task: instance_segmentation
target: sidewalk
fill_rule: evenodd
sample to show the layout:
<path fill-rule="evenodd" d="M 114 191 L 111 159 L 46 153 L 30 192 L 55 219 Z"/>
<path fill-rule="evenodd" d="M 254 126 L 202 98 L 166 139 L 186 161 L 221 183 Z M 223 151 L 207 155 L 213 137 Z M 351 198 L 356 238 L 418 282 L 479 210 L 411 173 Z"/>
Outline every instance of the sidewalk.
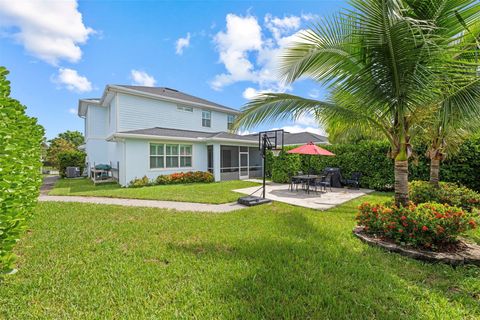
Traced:
<path fill-rule="evenodd" d="M 203 212 L 223 213 L 246 208 L 248 207 L 235 203 L 217 204 L 194 203 L 188 202 L 164 201 L 154 200 L 129 199 L 121 198 L 95 197 L 73 196 L 50 196 L 43 194 L 38 199 L 39 201 L 46 202 L 74 202 L 98 204 L 115 205 L 139 207 L 146 207 L 168 209 L 172 209 L 180 211 Z"/>

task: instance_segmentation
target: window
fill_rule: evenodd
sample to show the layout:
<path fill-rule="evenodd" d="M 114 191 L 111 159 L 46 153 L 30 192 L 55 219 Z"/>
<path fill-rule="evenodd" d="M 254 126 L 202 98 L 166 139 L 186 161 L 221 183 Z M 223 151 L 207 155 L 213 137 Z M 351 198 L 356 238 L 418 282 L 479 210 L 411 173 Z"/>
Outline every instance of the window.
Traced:
<path fill-rule="evenodd" d="M 184 106 L 178 105 L 177 108 L 177 110 L 187 112 L 193 112 L 193 107 Z"/>
<path fill-rule="evenodd" d="M 202 110 L 202 126 L 205 127 L 211 127 L 211 111 Z"/>
<path fill-rule="evenodd" d="M 174 144 L 176 145 L 166 145 L 166 167 L 169 168 L 175 168 L 179 167 L 178 156 L 178 145 Z"/>
<path fill-rule="evenodd" d="M 227 118 L 227 127 L 229 130 L 232 129 L 235 118 L 235 116 L 233 115 L 228 115 Z"/>
<path fill-rule="evenodd" d="M 150 144 L 150 168 L 154 169 L 155 168 L 164 168 L 164 145 L 162 144 Z"/>
<path fill-rule="evenodd" d="M 180 167 L 191 167 L 192 165 L 192 146 L 188 145 L 180 145 Z"/>
<path fill-rule="evenodd" d="M 184 168 L 192 166 L 192 145 L 172 144 L 158 144 L 150 143 L 150 169 L 167 168 Z"/>

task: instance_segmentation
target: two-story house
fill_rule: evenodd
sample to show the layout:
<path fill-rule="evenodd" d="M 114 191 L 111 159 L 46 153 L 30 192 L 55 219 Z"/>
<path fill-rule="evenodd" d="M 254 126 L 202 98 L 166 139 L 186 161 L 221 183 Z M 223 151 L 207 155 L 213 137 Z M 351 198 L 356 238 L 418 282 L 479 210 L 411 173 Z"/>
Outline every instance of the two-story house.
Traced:
<path fill-rule="evenodd" d="M 258 136 L 253 135 L 243 136 L 228 132 L 240 111 L 169 88 L 120 85 L 107 85 L 100 99 L 80 99 L 78 107 L 78 115 L 85 119 L 85 148 L 89 170 L 94 165 L 111 163 L 114 168 L 118 167 L 118 180 L 121 185 L 127 185 L 132 179 L 146 176 L 153 179 L 162 174 L 190 171 L 211 171 L 216 181 L 260 177 L 262 173 L 262 160 L 258 145 Z M 299 138 L 318 143 L 326 143 L 326 137 L 306 133 L 291 135 L 287 138 L 296 142 Z"/>

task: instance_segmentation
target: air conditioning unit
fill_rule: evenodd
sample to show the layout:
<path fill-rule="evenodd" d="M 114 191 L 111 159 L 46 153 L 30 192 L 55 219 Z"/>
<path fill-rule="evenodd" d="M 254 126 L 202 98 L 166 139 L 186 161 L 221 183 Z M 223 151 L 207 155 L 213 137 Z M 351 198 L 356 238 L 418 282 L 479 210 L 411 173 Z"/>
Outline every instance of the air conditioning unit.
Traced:
<path fill-rule="evenodd" d="M 69 178 L 75 178 L 80 176 L 80 168 L 78 167 L 67 167 L 66 170 L 66 177 Z"/>

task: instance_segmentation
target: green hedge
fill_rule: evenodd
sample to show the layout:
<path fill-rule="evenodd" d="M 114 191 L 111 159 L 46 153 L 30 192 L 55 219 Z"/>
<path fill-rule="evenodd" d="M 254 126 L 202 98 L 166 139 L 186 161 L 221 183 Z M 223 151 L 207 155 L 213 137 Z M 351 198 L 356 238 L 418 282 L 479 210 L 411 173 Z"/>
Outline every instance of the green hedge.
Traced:
<path fill-rule="evenodd" d="M 311 174 L 317 174 L 321 172 L 327 167 L 336 167 L 341 168 L 343 178 L 349 178 L 353 172 L 362 172 L 361 187 L 384 191 L 393 190 L 394 180 L 393 160 L 388 157 L 389 146 L 388 142 L 366 141 L 356 144 L 341 144 L 321 146 L 337 155 L 333 157 L 322 156 L 292 155 L 284 154 L 271 160 L 272 172 L 270 176 L 274 182 L 288 182 L 288 176 L 298 171 L 308 172 L 310 160 Z M 480 192 L 480 138 L 474 137 L 464 142 L 461 146 L 459 152 L 442 163 L 440 171 L 441 180 L 460 184 Z M 414 148 L 414 156 L 410 159 L 409 174 L 409 180 L 429 180 L 429 161 L 425 156 L 426 147 L 421 145 Z M 285 151 L 292 149 L 294 147 L 286 147 Z M 298 157 L 300 161 L 294 160 Z"/>
<path fill-rule="evenodd" d="M 44 131 L 34 118 L 28 117 L 25 113 L 25 107 L 10 97 L 10 83 L 6 78 L 8 72 L 4 67 L 0 67 L 0 275 L 13 272 L 15 257 L 12 251 L 15 244 L 18 240 L 26 226 L 25 222 L 31 216 L 39 194 L 39 188 L 42 182 L 41 169 L 41 147 Z"/>
<path fill-rule="evenodd" d="M 80 172 L 83 172 L 85 165 L 86 154 L 84 152 L 78 151 L 65 151 L 58 154 L 59 172 L 59 173 L 62 178 L 66 177 L 66 168 L 69 167 L 78 167 L 80 168 Z"/>

